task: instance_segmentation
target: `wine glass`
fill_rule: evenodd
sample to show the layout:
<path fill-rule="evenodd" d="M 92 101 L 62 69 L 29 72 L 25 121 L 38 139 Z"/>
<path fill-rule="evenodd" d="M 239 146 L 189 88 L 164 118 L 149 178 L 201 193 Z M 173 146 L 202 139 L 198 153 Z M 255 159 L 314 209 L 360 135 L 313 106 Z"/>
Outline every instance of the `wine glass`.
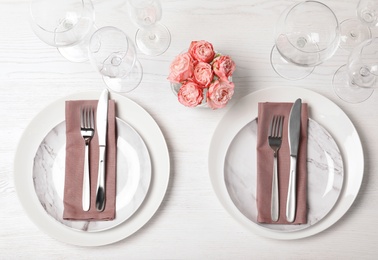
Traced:
<path fill-rule="evenodd" d="M 360 0 L 357 6 L 357 15 L 358 19 L 348 19 L 340 23 L 341 33 L 341 37 L 340 48 L 350 51 L 362 42 L 372 37 L 370 28 L 378 26 L 378 0 Z"/>
<path fill-rule="evenodd" d="M 270 57 L 272 67 L 281 77 L 292 80 L 297 80 L 302 79 L 310 75 L 316 66 L 333 56 L 337 49 L 339 44 L 340 38 L 339 26 L 338 21 L 334 13 L 329 7 L 322 3 L 315 1 L 303 1 L 285 10 L 281 15 L 278 21 L 276 28 L 275 44 L 272 49 Z"/>
<path fill-rule="evenodd" d="M 129 37 L 121 30 L 115 27 L 107 26 L 108 27 L 103 27 L 94 32 L 90 39 L 88 48 L 89 52 L 89 58 L 92 64 L 98 71 L 101 75 L 107 87 L 114 92 L 129 92 L 135 89 L 139 84 L 142 78 L 142 67 L 137 58 L 136 49 Z"/>
<path fill-rule="evenodd" d="M 88 60 L 87 45 L 85 41 L 93 31 L 95 15 L 93 5 L 91 0 L 31 0 L 30 5 L 30 22 L 33 30 L 39 38 L 50 46 L 57 47 L 60 53 L 67 59 L 74 62 L 82 62 Z"/>
<path fill-rule="evenodd" d="M 347 64 L 339 68 L 334 75 L 333 80 L 333 87 L 336 94 L 343 100 L 350 103 L 359 103 L 367 100 L 378 86 L 378 38 L 373 38 L 365 41 L 353 49 L 349 56 Z"/>
<path fill-rule="evenodd" d="M 129 15 L 131 19 L 139 28 L 136 34 L 135 39 L 136 44 L 139 50 L 143 53 L 149 55 L 153 55 L 157 56 L 163 53 L 167 50 L 170 45 L 171 40 L 171 36 L 169 31 L 167 27 L 159 22 L 162 17 L 162 9 L 161 4 L 159 0 L 129 0 Z"/>

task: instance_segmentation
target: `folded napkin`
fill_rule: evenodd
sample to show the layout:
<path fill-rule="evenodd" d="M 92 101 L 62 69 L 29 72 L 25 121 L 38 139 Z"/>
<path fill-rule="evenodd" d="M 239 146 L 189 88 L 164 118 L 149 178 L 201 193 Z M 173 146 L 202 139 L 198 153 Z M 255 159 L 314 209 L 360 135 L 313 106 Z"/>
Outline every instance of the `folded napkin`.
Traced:
<path fill-rule="evenodd" d="M 307 139 L 308 113 L 308 109 L 307 104 L 302 104 L 301 123 L 301 136 L 298 153 L 297 162 L 297 182 L 296 186 L 297 196 L 297 204 L 296 217 L 294 222 L 290 223 L 286 221 L 286 204 L 289 180 L 290 162 L 290 153 L 288 139 L 288 126 L 290 111 L 293 103 L 258 103 L 258 121 L 257 144 L 257 194 L 258 222 L 263 223 L 290 224 L 303 224 L 307 223 Z M 283 115 L 284 119 L 282 144 L 278 154 L 278 170 L 279 192 L 279 218 L 277 222 L 271 221 L 271 197 L 272 185 L 273 163 L 273 152 L 268 143 L 269 128 L 273 115 Z"/>
<path fill-rule="evenodd" d="M 86 212 L 82 210 L 82 195 L 85 149 L 85 144 L 80 132 L 80 107 L 91 106 L 96 111 L 98 101 L 94 100 L 75 100 L 73 101 L 66 101 L 65 117 L 66 121 L 66 155 L 65 170 L 64 203 L 64 209 L 63 218 L 70 220 L 111 220 L 115 218 L 116 181 L 116 137 L 115 114 L 115 104 L 114 100 L 109 100 L 108 113 L 107 142 L 106 153 L 106 176 L 105 180 L 106 198 L 104 211 L 98 212 L 95 207 L 98 170 L 99 149 L 97 131 L 95 128 L 95 134 L 91 140 L 89 149 L 90 181 L 90 190 L 91 194 L 90 209 Z"/>

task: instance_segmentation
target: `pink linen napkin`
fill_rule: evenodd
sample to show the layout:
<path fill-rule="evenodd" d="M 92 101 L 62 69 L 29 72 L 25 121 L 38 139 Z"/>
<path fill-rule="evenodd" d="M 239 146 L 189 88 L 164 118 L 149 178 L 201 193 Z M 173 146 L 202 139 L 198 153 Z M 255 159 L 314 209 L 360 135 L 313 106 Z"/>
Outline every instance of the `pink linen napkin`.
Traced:
<path fill-rule="evenodd" d="M 301 136 L 298 153 L 297 164 L 297 204 L 296 217 L 294 222 L 290 223 L 286 221 L 286 204 L 288 188 L 290 165 L 290 155 L 288 139 L 288 126 L 290 111 L 293 103 L 268 103 L 258 103 L 258 121 L 257 144 L 257 192 L 258 222 L 263 223 L 288 224 L 303 224 L 307 223 L 307 139 L 308 113 L 308 108 L 307 104 L 302 104 L 301 123 Z M 268 138 L 270 123 L 273 115 L 283 115 L 284 119 L 282 144 L 278 154 L 279 204 L 279 218 L 277 222 L 271 221 L 271 196 L 272 184 L 273 162 L 273 150 L 269 147 Z"/>
<path fill-rule="evenodd" d="M 66 116 L 66 155 L 65 170 L 64 203 L 64 209 L 63 218 L 69 220 L 111 220 L 115 218 L 116 181 L 116 139 L 115 116 L 115 104 L 114 100 L 109 100 L 108 113 L 107 142 L 106 153 L 106 176 L 105 181 L 106 195 L 105 208 L 103 212 L 98 212 L 95 205 L 96 197 L 96 192 L 98 169 L 99 147 L 98 142 L 97 129 L 90 143 L 89 153 L 90 177 L 90 190 L 91 194 L 90 209 L 86 212 L 82 210 L 82 194 L 84 163 L 84 154 L 85 144 L 80 132 L 80 108 L 90 106 L 94 108 L 96 113 L 98 100 L 74 100 L 72 101 L 66 101 L 65 118 Z"/>

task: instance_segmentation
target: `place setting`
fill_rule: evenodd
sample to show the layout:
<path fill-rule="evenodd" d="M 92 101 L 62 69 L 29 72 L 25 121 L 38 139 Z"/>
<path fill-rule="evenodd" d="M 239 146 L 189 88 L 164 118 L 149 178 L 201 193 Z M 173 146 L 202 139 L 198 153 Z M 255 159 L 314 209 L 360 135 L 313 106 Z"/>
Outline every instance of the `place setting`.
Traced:
<path fill-rule="evenodd" d="M 90 246 L 95 246 L 113 243 L 125 238 L 138 230 L 153 216 L 163 199 L 169 182 L 170 168 L 169 155 L 164 137 L 159 127 L 154 120 L 141 106 L 119 94 L 105 90 L 101 92 L 78 93 L 54 102 L 43 110 L 33 119 L 22 136 L 15 160 L 15 185 L 21 202 L 30 218 L 46 233 L 59 240 L 70 244 Z"/>
<path fill-rule="evenodd" d="M 79 101 L 67 101 L 66 108 L 66 120 L 52 129 L 43 140 L 36 154 L 34 162 L 33 177 L 36 193 L 41 203 L 48 213 L 61 223 L 75 229 L 91 232 L 104 230 L 112 228 L 126 220 L 138 209 L 147 195 L 151 179 L 151 164 L 149 154 L 146 145 L 137 132 L 128 124 L 119 118 L 115 118 L 115 102 L 109 102 L 109 121 L 104 118 L 108 123 L 108 135 L 104 131 L 103 136 L 107 136 L 108 142 L 101 140 L 99 126 L 101 121 L 100 116 L 95 110 L 89 111 L 88 107 L 97 107 L 96 101 Z M 107 94 L 105 90 L 102 99 L 107 103 Z M 89 151 L 83 152 L 83 142 L 85 142 L 85 148 L 90 147 Z M 93 114 L 97 114 L 96 127 Z M 99 103 L 98 110 L 102 111 Z M 86 141 L 87 136 L 92 139 Z M 95 221 L 97 220 L 111 220 L 109 221 Z M 106 129 L 104 124 L 102 132 Z M 80 128 L 80 135 L 77 133 Z M 50 151 L 59 151 L 54 153 Z"/>
<path fill-rule="evenodd" d="M 226 210 L 239 222 L 257 234 L 276 239 L 297 239 L 313 235 L 326 229 L 342 217 L 352 204 L 358 193 L 362 181 L 364 160 L 362 146 L 357 131 L 348 117 L 337 105 L 320 95 L 308 90 L 293 88 L 268 88 L 250 94 L 242 99 L 228 111 L 218 125 L 214 133 L 209 150 L 209 173 L 215 193 Z M 307 117 L 302 114 L 299 143 L 297 153 L 290 150 L 291 134 L 290 109 L 299 97 L 307 109 Z M 275 114 L 274 110 L 282 115 L 281 144 L 277 152 L 278 163 L 274 166 L 274 151 L 269 144 L 271 120 Z M 297 178 L 293 185 L 293 157 L 297 160 L 294 173 Z M 273 178 L 277 166 L 277 179 Z M 289 197 L 294 196 L 295 205 Z M 248 114 L 241 112 L 248 109 Z"/>
<path fill-rule="evenodd" d="M 143 68 L 137 57 L 137 51 L 142 49 L 148 55 L 161 55 L 170 45 L 170 34 L 168 28 L 159 22 L 162 12 L 160 1 L 127 1 L 129 13 L 125 14 L 139 27 L 136 47 L 130 37 L 122 30 L 113 26 L 98 27 L 95 23 L 95 11 L 92 1 L 68 1 L 32 0 L 29 5 L 31 26 L 36 36 L 45 43 L 56 48 L 63 57 L 71 62 L 89 62 L 101 76 L 106 88 L 101 92 L 86 92 L 74 94 L 55 101 L 40 112 L 26 128 L 18 146 L 15 159 L 15 185 L 20 201 L 31 220 L 42 230 L 55 239 L 70 244 L 86 246 L 99 246 L 113 243 L 128 237 L 144 226 L 155 213 L 162 201 L 169 183 L 170 169 L 170 159 L 164 136 L 154 119 L 138 104 L 124 96 L 139 86 L 143 76 Z M 159 41 L 151 40 L 152 33 L 159 37 Z M 45 10 L 50 10 L 47 15 Z"/>
<path fill-rule="evenodd" d="M 357 196 L 362 181 L 364 170 L 364 155 L 359 135 L 347 115 L 335 103 L 320 95 L 304 88 L 282 87 L 271 87 L 250 94 L 240 99 L 234 106 L 229 109 L 216 128 L 209 148 L 209 173 L 215 193 L 226 210 L 245 227 L 255 233 L 274 239 L 296 239 L 310 236 L 325 230 L 340 219 L 348 210 Z M 271 51 L 270 60 L 273 69 L 281 77 L 288 80 L 300 80 L 309 76 L 321 64 L 332 57 L 338 48 L 344 48 L 341 39 L 345 39 L 345 31 L 341 31 L 337 17 L 327 5 L 317 1 L 303 1 L 288 7 L 281 15 L 277 22 L 275 43 Z M 346 102 L 355 103 L 363 102 L 370 97 L 376 86 L 376 56 L 373 50 L 377 40 L 373 38 L 359 42 L 355 42 L 346 65 L 341 67 L 334 75 L 333 88 L 338 97 Z M 361 1 L 357 9 L 369 13 L 369 1 Z"/>

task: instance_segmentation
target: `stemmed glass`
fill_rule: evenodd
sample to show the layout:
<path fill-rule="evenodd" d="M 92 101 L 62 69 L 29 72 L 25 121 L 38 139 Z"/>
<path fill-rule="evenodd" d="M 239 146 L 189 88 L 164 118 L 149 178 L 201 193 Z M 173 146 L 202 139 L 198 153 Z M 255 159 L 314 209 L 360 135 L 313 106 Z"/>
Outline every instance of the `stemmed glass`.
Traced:
<path fill-rule="evenodd" d="M 270 58 L 272 67 L 278 74 L 284 78 L 292 80 L 298 80 L 306 77 L 311 74 L 315 67 L 333 56 L 338 47 L 340 39 L 339 26 L 338 21 L 334 13 L 329 7 L 322 3 L 315 1 L 303 1 L 287 9 L 281 14 L 276 27 L 276 31 L 275 44 L 272 49 Z"/>
<path fill-rule="evenodd" d="M 365 41 L 353 49 L 349 56 L 347 64 L 339 68 L 334 75 L 333 82 L 333 87 L 336 94 L 343 100 L 350 103 L 358 103 L 367 100 L 378 86 L 378 38 L 374 38 Z"/>
<path fill-rule="evenodd" d="M 89 57 L 92 64 L 98 71 L 101 75 L 107 87 L 114 92 L 129 92 L 135 89 L 139 84 L 142 78 L 142 67 L 137 58 L 136 49 L 129 37 L 121 30 L 115 27 L 107 26 L 108 27 L 103 27 L 94 32 L 89 42 Z"/>
<path fill-rule="evenodd" d="M 34 32 L 39 38 L 50 46 L 57 47 L 60 53 L 67 59 L 74 62 L 82 62 L 88 60 L 87 45 L 84 39 L 88 39 L 93 30 L 95 15 L 93 5 L 91 0 L 31 0 L 30 5 L 30 22 Z"/>
<path fill-rule="evenodd" d="M 360 0 L 357 6 L 357 15 L 358 19 L 348 19 L 340 23 L 341 33 L 341 37 L 340 48 L 350 51 L 359 44 L 364 41 L 371 38 L 371 33 L 370 28 L 378 26 L 378 0 Z"/>
<path fill-rule="evenodd" d="M 136 34 L 135 39 L 136 44 L 139 50 L 143 53 L 149 55 L 159 55 L 163 53 L 167 50 L 170 45 L 171 40 L 171 36 L 169 31 L 167 27 L 159 22 L 162 17 L 162 9 L 161 4 L 159 0 L 129 0 L 129 15 L 131 19 L 139 28 Z"/>

